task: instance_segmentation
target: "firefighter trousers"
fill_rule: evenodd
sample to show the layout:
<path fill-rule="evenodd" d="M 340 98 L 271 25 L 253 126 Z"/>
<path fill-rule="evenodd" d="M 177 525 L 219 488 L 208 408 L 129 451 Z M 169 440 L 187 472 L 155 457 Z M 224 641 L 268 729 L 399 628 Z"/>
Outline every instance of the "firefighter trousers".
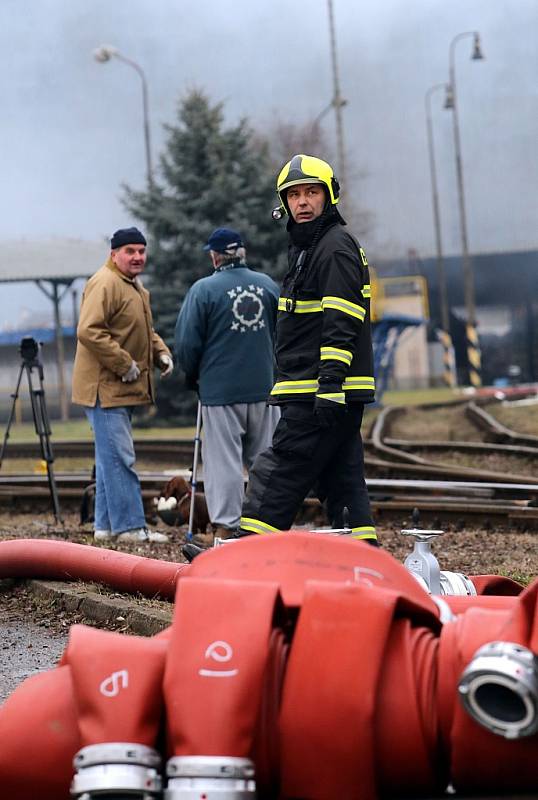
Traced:
<path fill-rule="evenodd" d="M 354 537 L 375 542 L 376 537 L 364 475 L 363 447 L 360 431 L 364 407 L 362 403 L 350 403 L 342 420 L 333 426 L 326 428 L 320 427 L 313 413 L 313 403 L 291 402 L 281 406 L 281 418 L 275 429 L 271 446 L 257 457 L 249 476 L 249 482 L 242 512 L 240 533 L 271 533 L 290 529 L 301 503 L 312 488 L 321 501 L 326 501 L 327 514 L 332 527 L 339 528 L 344 524 L 343 511 L 346 506 L 349 513 L 348 523 Z"/>

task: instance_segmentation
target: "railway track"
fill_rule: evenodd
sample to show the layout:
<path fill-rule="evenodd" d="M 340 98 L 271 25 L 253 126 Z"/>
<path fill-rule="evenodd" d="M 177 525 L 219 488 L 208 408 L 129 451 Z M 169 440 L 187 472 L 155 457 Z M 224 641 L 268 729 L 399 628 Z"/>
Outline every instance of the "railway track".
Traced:
<path fill-rule="evenodd" d="M 487 528 L 512 527 L 528 530 L 538 530 L 538 484 L 519 484 L 515 483 L 369 478 L 367 482 L 373 512 L 378 522 L 408 517 L 417 507 L 424 523 L 482 526 Z M 24 508 L 30 505 L 37 512 L 51 504 L 47 475 L 19 474 L 0 477 L 0 503 L 11 508 Z M 78 508 L 85 488 L 92 482 L 90 472 L 56 474 L 58 494 L 63 507 Z M 142 492 L 148 510 L 152 511 L 152 502 L 172 474 L 178 474 L 188 479 L 190 474 L 188 470 L 140 473 Z M 318 498 L 310 497 L 305 500 L 303 511 L 312 515 L 323 513 Z M 203 491 L 203 482 L 200 476 L 199 485 Z"/>
<path fill-rule="evenodd" d="M 476 426 L 484 432 L 489 441 L 500 442 L 525 447 L 529 446 L 538 449 L 538 436 L 527 434 L 518 433 L 507 428 L 486 411 L 484 407 L 470 401 L 465 408 L 465 414 Z"/>
<path fill-rule="evenodd" d="M 488 469 L 450 464 L 425 458 L 422 454 L 463 453 L 482 458 L 496 457 L 525 458 L 527 464 L 535 459 L 538 467 L 538 437 L 516 433 L 503 426 L 475 402 L 460 404 L 465 414 L 481 432 L 486 441 L 423 441 L 394 438 L 390 435 L 393 422 L 407 410 L 403 407 L 387 407 L 377 416 L 370 435 L 365 441 L 365 457 L 367 480 L 374 512 L 379 519 L 406 515 L 418 506 L 425 521 L 455 522 L 460 525 L 467 520 L 488 526 L 513 525 L 538 531 L 538 469 L 531 475 L 511 469 L 501 472 Z M 47 476 L 33 473 L 4 474 L 0 473 L 0 503 L 15 506 L 34 501 L 47 501 L 49 494 Z M 181 468 L 191 463 L 193 454 L 193 439 L 139 438 L 134 443 L 139 460 L 177 464 Z M 79 504 L 83 491 L 91 481 L 90 470 L 56 474 L 58 492 L 63 504 Z M 162 487 L 172 474 L 179 474 L 188 479 L 191 471 L 183 469 L 140 472 L 143 495 L 148 503 L 159 494 Z M 55 458 L 86 458 L 93 463 L 93 441 L 85 440 L 53 442 Z M 8 458 L 36 458 L 40 457 L 39 442 L 9 442 L 6 454 Z M 305 504 L 315 507 L 318 500 L 309 497 Z M 199 486 L 204 486 L 200 475 Z"/>
<path fill-rule="evenodd" d="M 511 457 L 524 457 L 526 462 L 535 460 L 538 468 L 538 437 L 518 434 L 501 426 L 504 438 L 509 437 L 510 444 L 494 444 L 487 442 L 431 442 L 427 441 L 394 439 L 390 437 L 391 426 L 395 419 L 406 412 L 405 407 L 389 406 L 381 411 L 372 427 L 371 438 L 365 441 L 365 464 L 379 472 L 384 472 L 392 477 L 396 473 L 405 474 L 410 477 L 419 475 L 436 479 L 473 480 L 482 481 L 486 480 L 530 484 L 538 484 L 537 470 L 533 474 L 517 473 L 511 468 L 503 473 L 482 467 L 468 467 L 429 460 L 412 452 L 418 450 L 425 452 L 464 452 L 487 457 L 494 456 L 502 458 Z M 499 434 L 497 421 L 474 403 L 470 403 L 465 406 L 465 415 L 471 407 L 471 418 L 480 420 L 481 431 L 487 430 L 485 435 L 495 437 Z M 536 441 L 536 448 L 531 444 Z"/>
<path fill-rule="evenodd" d="M 472 453 L 478 455 L 498 455 L 538 457 L 538 436 L 518 433 L 503 426 L 478 403 L 459 401 L 434 406 L 427 404 L 415 408 L 425 410 L 436 408 L 462 406 L 465 415 L 484 436 L 485 441 L 438 441 L 414 439 L 391 438 L 390 431 L 394 419 L 406 412 L 407 408 L 402 406 L 389 406 L 380 413 L 373 426 L 370 438 L 365 438 L 365 446 L 379 455 L 393 456 L 397 462 L 408 460 L 418 464 L 428 464 L 427 460 L 417 457 L 405 457 L 413 451 L 433 452 L 454 451 Z M 138 459 L 163 460 L 175 460 L 191 463 L 193 454 L 193 438 L 179 438 L 171 439 L 143 437 L 134 440 Z M 54 458 L 84 458 L 93 459 L 93 441 L 89 439 L 72 440 L 53 440 Z M 41 454 L 38 439 L 31 441 L 8 441 L 5 458 L 39 458 Z"/>

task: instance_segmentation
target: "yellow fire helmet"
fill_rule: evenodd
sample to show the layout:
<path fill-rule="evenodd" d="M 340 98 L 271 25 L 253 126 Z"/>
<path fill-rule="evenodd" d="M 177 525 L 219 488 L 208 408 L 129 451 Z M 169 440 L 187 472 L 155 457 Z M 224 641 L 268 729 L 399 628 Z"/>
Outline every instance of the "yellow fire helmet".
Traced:
<path fill-rule="evenodd" d="M 328 163 L 316 157 L 303 154 L 298 154 L 285 164 L 277 178 L 277 191 L 281 204 L 280 211 L 288 213 L 285 195 L 285 190 L 291 186 L 306 183 L 320 183 L 326 187 L 331 205 L 336 206 L 339 200 L 340 187 L 332 168 Z"/>

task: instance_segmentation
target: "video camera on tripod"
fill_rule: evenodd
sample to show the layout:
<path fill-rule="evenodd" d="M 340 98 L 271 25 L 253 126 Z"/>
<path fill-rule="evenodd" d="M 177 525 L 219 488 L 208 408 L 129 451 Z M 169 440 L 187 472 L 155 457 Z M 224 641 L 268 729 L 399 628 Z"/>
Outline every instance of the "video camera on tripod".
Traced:
<path fill-rule="evenodd" d="M 42 345 L 42 343 L 36 341 L 33 337 L 26 336 L 21 339 L 19 347 L 19 352 L 23 361 L 28 364 L 34 366 L 38 365 L 42 367 L 39 356 Z"/>
<path fill-rule="evenodd" d="M 18 376 L 15 390 L 12 394 L 12 403 L 0 455 L 0 469 L 2 464 L 16 407 L 23 373 L 26 373 L 30 396 L 33 419 L 36 432 L 39 438 L 42 459 L 46 462 L 49 487 L 55 518 L 58 523 L 62 522 L 61 518 L 58 494 L 53 468 L 54 458 L 50 441 L 51 429 L 46 404 L 44 386 L 44 372 L 43 365 L 40 359 L 40 350 L 43 345 L 30 336 L 25 336 L 20 340 L 19 351 L 22 360 Z M 37 370 L 38 387 L 33 386 L 33 369 Z"/>

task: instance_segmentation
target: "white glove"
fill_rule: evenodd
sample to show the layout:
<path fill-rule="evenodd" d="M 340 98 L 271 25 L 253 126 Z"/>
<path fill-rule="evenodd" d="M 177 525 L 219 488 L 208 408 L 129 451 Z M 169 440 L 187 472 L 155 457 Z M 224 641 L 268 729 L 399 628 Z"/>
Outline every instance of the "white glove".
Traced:
<path fill-rule="evenodd" d="M 133 360 L 130 367 L 128 371 L 122 378 L 122 382 L 132 382 L 138 379 L 140 375 L 140 370 L 137 365 L 135 361 Z"/>
<path fill-rule="evenodd" d="M 161 377 L 164 378 L 168 377 L 172 372 L 174 368 L 173 359 L 168 355 L 165 354 L 160 356 L 159 362 L 161 367 L 162 367 L 161 372 Z"/>

